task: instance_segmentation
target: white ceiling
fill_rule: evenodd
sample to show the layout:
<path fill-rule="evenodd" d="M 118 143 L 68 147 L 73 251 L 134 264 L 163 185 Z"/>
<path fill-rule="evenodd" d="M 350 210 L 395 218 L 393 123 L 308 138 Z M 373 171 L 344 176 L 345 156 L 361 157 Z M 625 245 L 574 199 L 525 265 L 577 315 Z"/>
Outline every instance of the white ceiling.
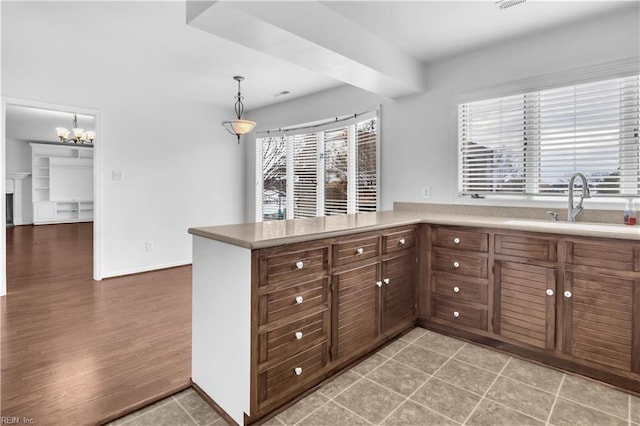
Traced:
<path fill-rule="evenodd" d="M 624 9 L 639 14 L 639 1 L 530 1 L 502 11 L 490 0 L 465 1 L 350 1 L 246 2 L 242 1 L 200 2 L 201 8 L 213 3 L 209 9 L 214 15 L 235 10 L 235 15 L 250 17 L 254 23 L 261 23 L 279 38 L 275 41 L 258 33 L 264 27 L 242 27 L 230 22 L 226 30 L 202 30 L 186 23 L 187 1 L 69 2 L 17 2 L 2 0 L 0 4 L 2 8 L 2 50 L 4 67 L 26 55 L 37 54 L 50 64 L 62 61 L 55 68 L 59 74 L 41 77 L 67 81 L 72 88 L 81 77 L 88 92 L 92 86 L 114 84 L 146 89 L 151 96 L 158 92 L 232 110 L 236 86 L 231 76 L 243 74 L 246 78 L 242 85 L 246 111 L 349 83 L 385 95 L 402 94 L 422 90 L 415 79 L 416 71 L 431 61 L 550 28 Z M 318 15 L 305 15 L 309 8 L 332 20 L 326 23 L 314 20 Z M 278 42 L 280 46 L 296 45 L 301 51 L 274 47 Z M 71 59 L 77 52 L 82 59 L 78 64 Z M 274 96 L 286 90 L 292 93 L 284 96 Z M 316 57 L 308 52 L 322 52 L 322 57 Z M 314 49 L 305 52 L 305 45 Z"/>

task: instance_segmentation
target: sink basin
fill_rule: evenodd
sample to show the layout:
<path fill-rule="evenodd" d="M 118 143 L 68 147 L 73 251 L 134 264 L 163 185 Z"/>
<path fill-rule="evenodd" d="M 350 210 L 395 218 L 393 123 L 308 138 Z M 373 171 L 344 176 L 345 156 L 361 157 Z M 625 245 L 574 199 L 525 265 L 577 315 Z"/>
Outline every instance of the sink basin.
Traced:
<path fill-rule="evenodd" d="M 637 229 L 633 227 L 625 227 L 620 225 L 612 224 L 586 223 L 572 223 L 561 221 L 556 222 L 531 220 L 511 220 L 503 222 L 506 224 L 525 227 L 540 228 L 553 228 L 564 231 L 567 230 L 592 231 L 599 232 L 631 232 Z"/>

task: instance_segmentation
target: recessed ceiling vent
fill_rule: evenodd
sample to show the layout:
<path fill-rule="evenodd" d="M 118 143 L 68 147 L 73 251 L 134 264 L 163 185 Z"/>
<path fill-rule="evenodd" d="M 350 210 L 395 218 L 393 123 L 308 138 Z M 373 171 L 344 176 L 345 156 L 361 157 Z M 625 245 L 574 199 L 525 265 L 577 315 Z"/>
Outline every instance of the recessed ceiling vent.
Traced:
<path fill-rule="evenodd" d="M 504 9 L 517 5 L 524 3 L 527 0 L 496 0 L 495 2 L 497 6 L 501 9 Z"/>

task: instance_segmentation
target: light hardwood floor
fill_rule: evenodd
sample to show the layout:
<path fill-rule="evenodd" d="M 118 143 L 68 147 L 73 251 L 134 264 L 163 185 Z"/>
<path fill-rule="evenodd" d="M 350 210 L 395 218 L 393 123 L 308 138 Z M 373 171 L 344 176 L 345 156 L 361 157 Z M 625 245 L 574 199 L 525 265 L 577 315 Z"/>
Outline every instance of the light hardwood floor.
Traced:
<path fill-rule="evenodd" d="M 8 295 L 0 299 L 1 343 L 1 415 L 32 419 L 37 425 L 80 425 L 106 422 L 189 386 L 191 349 L 191 266 L 183 267 L 93 282 L 92 277 L 92 223 L 36 226 L 23 226 L 7 229 L 7 257 Z"/>

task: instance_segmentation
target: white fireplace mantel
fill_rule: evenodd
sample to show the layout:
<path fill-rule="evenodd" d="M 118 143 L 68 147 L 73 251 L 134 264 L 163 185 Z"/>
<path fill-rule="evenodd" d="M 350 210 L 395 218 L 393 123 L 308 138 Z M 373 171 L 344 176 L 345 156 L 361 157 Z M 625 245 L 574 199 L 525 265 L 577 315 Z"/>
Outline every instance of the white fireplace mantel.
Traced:
<path fill-rule="evenodd" d="M 6 194 L 13 194 L 13 217 L 14 225 L 23 225 L 23 219 L 22 214 L 23 198 L 22 181 L 29 176 L 32 172 L 7 172 L 6 177 L 6 188 L 5 190 Z"/>

